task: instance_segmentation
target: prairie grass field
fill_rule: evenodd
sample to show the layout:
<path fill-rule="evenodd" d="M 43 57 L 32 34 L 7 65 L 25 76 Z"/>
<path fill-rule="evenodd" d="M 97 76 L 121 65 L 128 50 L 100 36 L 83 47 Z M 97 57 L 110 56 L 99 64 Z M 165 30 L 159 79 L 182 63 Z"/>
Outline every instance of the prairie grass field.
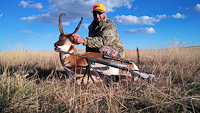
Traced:
<path fill-rule="evenodd" d="M 161 49 L 139 50 L 140 62 L 138 65 L 138 59 L 136 50 L 126 50 L 126 58 L 133 60 L 141 71 L 152 73 L 156 75 L 154 81 L 149 82 L 144 79 L 140 79 L 136 82 L 131 81 L 117 82 L 112 81 L 108 82 L 103 81 L 100 83 L 92 84 L 85 86 L 80 86 L 69 79 L 65 74 L 59 60 L 59 53 L 52 51 L 12 51 L 0 52 L 0 112 L 67 112 L 71 113 L 78 112 L 84 113 L 93 112 L 98 113 L 102 112 L 111 113 L 119 113 L 123 112 L 138 113 L 138 112 L 145 113 L 155 113 L 159 112 L 163 113 L 173 112 L 177 113 L 181 112 L 190 113 L 200 113 L 200 46 L 195 47 L 176 47 Z"/>

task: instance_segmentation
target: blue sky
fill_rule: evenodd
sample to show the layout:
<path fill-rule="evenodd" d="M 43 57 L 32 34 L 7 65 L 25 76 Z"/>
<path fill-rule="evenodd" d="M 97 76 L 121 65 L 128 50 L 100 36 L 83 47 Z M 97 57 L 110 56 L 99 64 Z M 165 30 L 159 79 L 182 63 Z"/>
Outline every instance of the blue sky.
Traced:
<path fill-rule="evenodd" d="M 22 44 L 24 48 L 29 50 L 48 51 L 54 50 L 54 43 L 58 40 L 59 30 L 57 26 L 59 15 L 66 12 L 66 16 L 63 16 L 63 28 L 65 33 L 72 33 L 75 29 L 81 17 L 84 17 L 83 22 L 81 27 L 77 33 L 83 38 L 88 37 L 88 31 L 87 26 L 92 22 L 93 18 L 91 13 L 93 5 L 97 3 L 101 3 L 105 5 L 108 18 L 115 22 L 118 29 L 120 39 L 124 45 L 125 49 L 136 49 L 137 46 L 141 49 L 161 48 L 165 48 L 170 41 L 178 40 L 180 46 L 200 46 L 200 0 L 0 0 L 0 51 L 8 51 Z M 86 48 L 81 44 L 76 46 L 79 50 L 83 50 Z"/>

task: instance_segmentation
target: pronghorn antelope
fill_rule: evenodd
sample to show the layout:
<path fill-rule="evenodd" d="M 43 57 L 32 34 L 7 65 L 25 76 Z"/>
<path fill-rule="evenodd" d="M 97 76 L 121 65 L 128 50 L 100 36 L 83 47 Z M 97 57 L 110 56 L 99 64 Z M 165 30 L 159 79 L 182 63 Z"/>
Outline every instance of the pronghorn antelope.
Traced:
<path fill-rule="evenodd" d="M 132 74 L 128 71 L 123 71 L 120 69 L 98 63 L 94 63 L 94 64 L 90 66 L 92 67 L 90 70 L 90 75 L 89 77 L 87 73 L 85 74 L 88 63 L 86 59 L 82 57 L 76 56 L 69 54 L 62 53 L 60 52 L 59 54 L 61 63 L 67 74 L 71 79 L 76 79 L 76 81 L 79 85 L 81 84 L 85 84 L 93 82 L 99 82 L 106 76 L 116 75 L 120 77 L 121 76 L 131 77 L 133 76 L 133 72 Z M 56 50 L 67 51 L 65 52 L 76 54 L 94 58 L 102 58 L 103 60 L 103 54 L 99 53 L 90 52 L 86 52 L 82 54 L 79 53 L 75 47 L 73 40 L 72 34 L 73 34 L 77 32 L 82 22 L 82 18 L 79 24 L 73 33 L 71 34 L 67 34 L 63 32 L 62 23 L 61 19 L 62 15 L 66 15 L 63 13 L 62 13 L 59 18 L 59 22 L 58 25 L 61 35 L 60 33 L 59 39 L 54 45 Z M 126 63 L 126 65 L 128 65 L 130 69 L 134 70 L 138 70 L 138 68 L 134 63 L 130 64 Z M 104 59 L 109 61 L 112 59 Z M 119 63 L 121 62 L 119 61 L 114 61 Z"/>

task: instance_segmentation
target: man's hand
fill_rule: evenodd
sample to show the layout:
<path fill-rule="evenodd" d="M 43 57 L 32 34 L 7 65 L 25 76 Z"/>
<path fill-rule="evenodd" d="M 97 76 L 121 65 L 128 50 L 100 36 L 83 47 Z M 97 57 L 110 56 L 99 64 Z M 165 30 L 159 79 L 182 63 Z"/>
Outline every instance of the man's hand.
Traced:
<path fill-rule="evenodd" d="M 78 44 L 82 43 L 83 44 L 84 43 L 84 39 L 79 36 L 81 35 L 77 34 L 72 34 L 72 35 L 74 38 L 74 43 L 78 43 Z"/>

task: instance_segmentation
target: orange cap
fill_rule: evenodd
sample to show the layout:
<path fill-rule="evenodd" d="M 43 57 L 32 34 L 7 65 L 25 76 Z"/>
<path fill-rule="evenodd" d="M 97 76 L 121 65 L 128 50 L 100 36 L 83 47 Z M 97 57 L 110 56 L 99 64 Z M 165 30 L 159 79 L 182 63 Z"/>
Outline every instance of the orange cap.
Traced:
<path fill-rule="evenodd" d="M 104 11 L 105 13 L 105 6 L 102 4 L 98 3 L 93 6 L 93 11 Z"/>

